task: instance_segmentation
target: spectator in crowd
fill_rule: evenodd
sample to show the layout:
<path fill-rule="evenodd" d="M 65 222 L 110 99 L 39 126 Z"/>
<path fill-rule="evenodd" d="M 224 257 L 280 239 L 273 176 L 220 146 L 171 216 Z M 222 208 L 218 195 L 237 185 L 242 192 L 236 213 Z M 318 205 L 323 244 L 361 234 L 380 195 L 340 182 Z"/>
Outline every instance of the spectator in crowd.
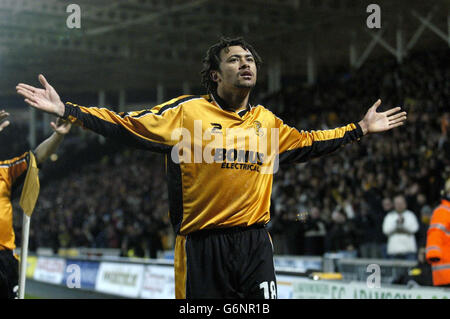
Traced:
<path fill-rule="evenodd" d="M 135 224 L 131 224 L 126 227 L 126 231 L 122 241 L 121 256 L 130 257 L 145 257 L 146 245 L 146 241 L 143 235 L 143 229 Z"/>
<path fill-rule="evenodd" d="M 285 254 L 290 255 L 303 255 L 303 249 L 302 234 L 303 224 L 299 220 L 298 214 L 295 208 L 295 199 L 288 199 L 287 204 L 288 209 L 282 216 L 281 222 L 284 229 L 284 241 L 285 245 L 284 250 Z"/>
<path fill-rule="evenodd" d="M 324 247 L 325 237 L 327 233 L 326 230 L 326 225 L 323 219 L 321 218 L 319 209 L 317 206 L 313 206 L 309 215 L 309 218 L 306 219 L 304 226 L 304 249 L 303 253 L 306 255 L 315 256 L 322 256 L 324 252 Z"/>
<path fill-rule="evenodd" d="M 419 223 L 414 213 L 407 209 L 406 201 L 404 195 L 397 195 L 394 199 L 394 210 L 387 214 L 383 222 L 383 231 L 388 237 L 387 251 L 389 258 L 394 259 L 417 260 L 417 245 L 415 235 L 419 228 Z"/>
<path fill-rule="evenodd" d="M 430 223 L 431 218 L 433 211 L 431 207 L 427 203 L 426 198 L 424 194 L 420 193 L 417 197 L 418 208 L 420 212 L 419 217 L 420 215 L 419 229 L 416 234 L 416 238 L 418 245 L 420 251 L 421 248 L 425 248 L 426 244 L 427 233 Z"/>
<path fill-rule="evenodd" d="M 381 228 L 381 223 L 379 219 L 380 214 L 368 211 L 370 210 L 370 206 L 364 203 L 359 208 L 358 213 L 354 220 L 354 223 L 358 233 L 359 243 L 359 257 L 366 258 L 381 258 L 381 251 L 379 233 L 379 228 Z"/>
<path fill-rule="evenodd" d="M 389 197 L 384 197 L 382 201 L 382 206 L 384 217 L 391 211 L 394 209 L 394 206 L 391 198 Z"/>
<path fill-rule="evenodd" d="M 379 229 L 380 235 L 382 239 L 381 250 L 380 252 L 383 259 L 387 259 L 388 258 L 387 249 L 387 237 L 384 233 L 382 228 L 382 224 L 384 220 L 388 213 L 392 211 L 394 208 L 392 198 L 388 197 L 384 197 L 382 200 L 382 222 Z"/>
<path fill-rule="evenodd" d="M 337 252 L 335 253 L 343 252 L 354 255 L 356 258 L 357 252 L 357 232 L 355 226 L 352 221 L 348 220 L 345 213 L 342 209 L 340 209 L 333 212 L 332 217 L 333 222 L 326 239 L 326 251 L 329 252 Z"/>

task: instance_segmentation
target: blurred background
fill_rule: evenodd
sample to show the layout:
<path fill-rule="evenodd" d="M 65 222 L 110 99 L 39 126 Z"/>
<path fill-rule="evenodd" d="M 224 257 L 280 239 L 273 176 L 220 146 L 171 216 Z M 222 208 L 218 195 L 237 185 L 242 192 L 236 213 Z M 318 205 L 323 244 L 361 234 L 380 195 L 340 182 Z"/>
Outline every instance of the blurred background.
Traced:
<path fill-rule="evenodd" d="M 334 154 L 296 166 L 281 167 L 274 180 L 269 231 L 273 237 L 277 265 L 292 272 L 308 273 L 305 261 L 320 261 L 316 270 L 344 273 L 344 279 L 360 280 L 364 274 L 358 261 L 369 259 L 386 264 L 384 282 L 405 284 L 409 269 L 422 262 L 428 226 L 432 211 L 440 203 L 440 193 L 449 164 L 450 36 L 449 1 L 387 0 L 368 1 L 346 0 L 194 0 L 65 1 L 51 0 L 0 0 L 0 108 L 10 112 L 11 125 L 0 135 L 0 160 L 21 155 L 51 134 L 50 116 L 32 111 L 14 91 L 19 82 L 39 86 L 37 75 L 42 72 L 64 100 L 87 106 L 100 106 L 121 112 L 148 108 L 182 94 L 206 94 L 200 83 L 201 62 L 206 50 L 222 36 L 243 36 L 258 51 L 264 62 L 251 100 L 270 109 L 287 123 L 301 130 L 326 129 L 358 121 L 379 97 L 382 101 L 381 111 L 399 105 L 409 113 L 406 125 L 390 132 L 366 137 Z M 31 221 L 29 250 L 37 256 L 134 258 L 168 260 L 173 256 L 174 235 L 169 221 L 163 157 L 158 154 L 135 150 L 74 126 L 57 152 L 41 169 L 41 194 Z M 405 264 L 387 253 L 387 235 L 382 231 L 386 213 L 406 209 L 414 213 L 420 228 L 413 234 L 417 247 Z M 369 28 L 367 6 L 374 3 L 380 8 L 380 28 Z M 20 247 L 22 218 L 17 195 L 14 200 L 16 241 Z M 80 12 L 79 29 L 73 10 L 67 7 L 75 2 Z"/>

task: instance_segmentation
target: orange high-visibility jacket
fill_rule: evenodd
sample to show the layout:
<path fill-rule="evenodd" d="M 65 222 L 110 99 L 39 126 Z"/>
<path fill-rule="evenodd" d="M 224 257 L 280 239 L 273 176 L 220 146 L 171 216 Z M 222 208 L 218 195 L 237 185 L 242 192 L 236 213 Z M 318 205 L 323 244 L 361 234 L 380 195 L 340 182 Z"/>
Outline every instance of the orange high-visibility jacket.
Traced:
<path fill-rule="evenodd" d="M 433 279 L 433 283 L 435 286 L 446 285 L 450 284 L 450 201 L 446 200 L 442 200 L 441 205 L 434 210 L 427 235 L 426 258 L 428 262 L 432 265 Z"/>

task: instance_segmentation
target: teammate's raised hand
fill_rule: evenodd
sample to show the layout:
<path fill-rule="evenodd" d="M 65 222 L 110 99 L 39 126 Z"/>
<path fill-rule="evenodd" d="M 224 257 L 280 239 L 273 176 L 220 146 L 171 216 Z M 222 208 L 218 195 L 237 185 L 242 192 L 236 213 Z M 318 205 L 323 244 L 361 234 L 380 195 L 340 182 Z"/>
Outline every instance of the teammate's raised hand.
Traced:
<path fill-rule="evenodd" d="M 25 102 L 31 106 L 42 111 L 56 115 L 60 117 L 64 115 L 64 111 L 65 107 L 56 91 L 46 80 L 44 76 L 41 73 L 39 76 L 39 81 L 44 88 L 37 88 L 26 84 L 20 83 L 16 86 L 17 93 L 25 97 Z"/>
<path fill-rule="evenodd" d="M 396 107 L 388 110 L 384 112 L 376 112 L 377 108 L 381 105 L 381 101 L 379 98 L 367 112 L 363 119 L 358 123 L 361 127 L 364 134 L 370 133 L 374 133 L 386 131 L 399 126 L 403 125 L 406 118 L 407 112 L 401 112 L 401 107 Z"/>
<path fill-rule="evenodd" d="M 68 133 L 70 131 L 72 124 L 67 120 L 61 119 L 63 118 L 58 117 L 55 122 L 51 122 L 50 124 L 52 128 L 56 133 L 60 135 L 64 135 Z"/>
<path fill-rule="evenodd" d="M 9 115 L 10 114 L 3 110 L 0 110 L 0 132 L 10 124 L 11 123 L 7 120 L 5 120 Z"/>

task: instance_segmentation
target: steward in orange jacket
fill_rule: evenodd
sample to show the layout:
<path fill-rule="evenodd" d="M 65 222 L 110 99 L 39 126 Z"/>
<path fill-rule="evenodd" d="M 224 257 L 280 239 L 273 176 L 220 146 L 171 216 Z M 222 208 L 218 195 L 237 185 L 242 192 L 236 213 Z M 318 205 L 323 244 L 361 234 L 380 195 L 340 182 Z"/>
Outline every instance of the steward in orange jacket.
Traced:
<path fill-rule="evenodd" d="M 427 234 L 426 257 L 427 261 L 432 265 L 433 279 L 433 286 L 450 286 L 450 179 L 448 179 L 445 184 L 443 198 L 440 205 L 434 211 L 432 216 Z"/>

